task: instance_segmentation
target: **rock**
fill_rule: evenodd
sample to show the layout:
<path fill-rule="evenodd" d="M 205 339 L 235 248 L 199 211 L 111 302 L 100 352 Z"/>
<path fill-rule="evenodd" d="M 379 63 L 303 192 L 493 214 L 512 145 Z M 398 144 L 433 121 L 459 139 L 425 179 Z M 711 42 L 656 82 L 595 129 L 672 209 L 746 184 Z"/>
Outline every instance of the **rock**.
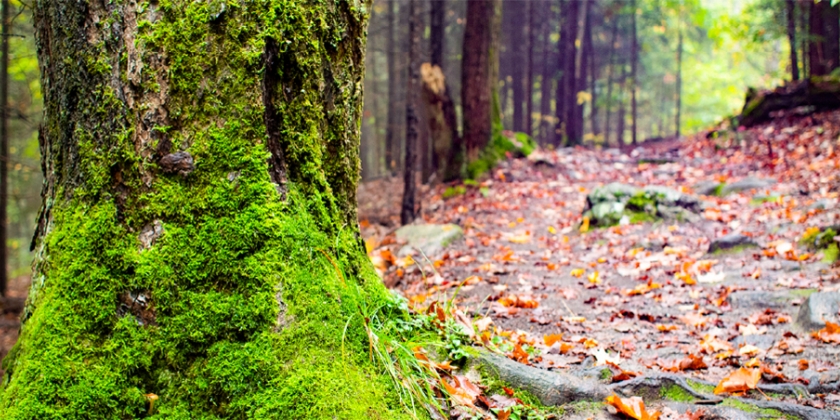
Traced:
<path fill-rule="evenodd" d="M 713 181 L 704 181 L 693 186 L 694 192 L 699 195 L 712 196 L 717 194 L 719 188 L 722 188 L 723 184 Z"/>
<path fill-rule="evenodd" d="M 670 220 L 685 221 L 696 221 L 700 219 L 695 215 L 701 211 L 701 203 L 698 198 L 664 186 L 648 186 L 641 189 L 631 185 L 618 183 L 613 183 L 594 189 L 587 197 L 587 203 L 584 214 L 590 217 L 590 223 L 596 226 L 608 226 L 617 224 L 625 217 L 631 221 L 648 221 L 662 218 Z"/>
<path fill-rule="evenodd" d="M 751 248 L 758 247 L 758 244 L 754 242 L 751 238 L 741 234 L 733 233 L 713 240 L 709 246 L 708 253 L 711 253 L 727 251 L 737 251 L 746 248 Z"/>
<path fill-rule="evenodd" d="M 840 311 L 840 292 L 817 292 L 810 295 L 803 305 L 800 308 L 796 321 L 799 326 L 806 330 L 816 330 L 825 327 L 825 320 L 836 323 L 840 322 L 838 315 L 838 311 Z"/>
<path fill-rule="evenodd" d="M 730 184 L 724 185 L 721 189 L 721 196 L 724 196 L 734 192 L 738 192 L 756 189 L 756 190 L 766 188 L 776 183 L 776 180 L 748 177 Z"/>
<path fill-rule="evenodd" d="M 463 235 L 463 231 L 459 226 L 452 224 L 437 225 L 435 224 L 425 224 L 421 225 L 407 225 L 400 228 L 395 232 L 398 240 L 407 242 L 407 246 L 400 250 L 400 254 L 404 254 L 408 252 L 408 248 L 413 248 L 420 251 L 427 256 L 436 255 L 455 240 L 460 239 Z"/>
<path fill-rule="evenodd" d="M 641 191 L 641 190 L 631 185 L 619 183 L 611 183 L 594 190 L 587 196 L 587 200 L 588 208 L 593 208 L 596 204 L 604 202 L 614 202 L 619 201 L 624 202 Z"/>
<path fill-rule="evenodd" d="M 678 207 L 695 212 L 700 212 L 700 201 L 697 197 L 683 193 L 674 189 L 662 186 L 647 186 L 642 190 L 652 197 L 656 197 L 657 204 L 660 204 L 671 207 Z"/>
<path fill-rule="evenodd" d="M 770 308 L 780 310 L 786 310 L 792 305 L 789 303 L 799 297 L 788 292 L 752 291 L 737 291 L 730 294 L 729 301 L 732 308 L 741 310 L 752 309 L 763 309 Z"/>

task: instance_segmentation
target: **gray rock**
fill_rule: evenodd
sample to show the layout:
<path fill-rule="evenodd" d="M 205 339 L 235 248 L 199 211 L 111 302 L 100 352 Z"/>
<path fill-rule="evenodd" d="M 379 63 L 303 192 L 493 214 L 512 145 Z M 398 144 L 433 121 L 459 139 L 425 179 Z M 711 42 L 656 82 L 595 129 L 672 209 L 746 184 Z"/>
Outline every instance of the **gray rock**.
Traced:
<path fill-rule="evenodd" d="M 776 180 L 748 177 L 732 183 L 724 185 L 721 191 L 721 195 L 724 196 L 731 193 L 752 190 L 764 189 L 775 184 Z"/>
<path fill-rule="evenodd" d="M 748 237 L 742 234 L 732 233 L 713 240 L 709 246 L 708 253 L 712 253 L 733 250 L 739 250 L 743 248 L 751 248 L 758 247 L 758 244 Z"/>
<path fill-rule="evenodd" d="M 806 330 L 816 330 L 825 327 L 825 321 L 838 323 L 838 311 L 840 311 L 840 292 L 817 292 L 810 295 L 801 307 L 796 320 L 798 326 Z"/>
<path fill-rule="evenodd" d="M 606 225 L 618 222 L 622 216 L 625 208 L 623 203 L 617 201 L 615 202 L 601 202 L 595 205 L 591 210 L 591 217 L 596 220 L 600 224 Z"/>
<path fill-rule="evenodd" d="M 774 336 L 767 334 L 759 334 L 757 335 L 740 335 L 733 339 L 732 343 L 739 347 L 742 344 L 748 345 L 752 345 L 766 351 L 773 347 L 776 340 Z"/>
<path fill-rule="evenodd" d="M 690 211 L 699 212 L 700 201 L 697 197 L 683 193 L 674 189 L 662 186 L 646 186 L 643 191 L 656 198 L 657 203 L 672 207 L 678 207 L 690 210 Z"/>
<path fill-rule="evenodd" d="M 642 191 L 638 188 L 627 184 L 617 183 L 611 183 L 601 187 L 594 189 L 587 197 L 588 208 L 593 208 L 596 204 L 604 202 L 626 202 L 631 197 Z"/>
<path fill-rule="evenodd" d="M 737 291 L 730 294 L 729 301 L 732 308 L 741 309 L 763 309 L 770 308 L 780 310 L 789 308 L 791 301 L 797 298 L 797 297 L 787 292 L 753 291 Z"/>
<path fill-rule="evenodd" d="M 459 226 L 452 224 L 437 225 L 435 224 L 425 224 L 423 225 L 407 225 L 400 228 L 395 232 L 398 240 L 407 242 L 407 246 L 400 251 L 400 254 L 404 254 L 408 251 L 406 248 L 410 247 L 418 250 L 427 256 L 436 255 L 453 242 L 463 236 L 463 231 Z"/>
<path fill-rule="evenodd" d="M 703 181 L 693 186 L 693 189 L 696 194 L 701 195 L 710 196 L 715 195 L 719 187 L 723 186 L 721 183 L 713 181 Z"/>
<path fill-rule="evenodd" d="M 658 205 L 657 208 L 658 215 L 667 220 L 677 220 L 675 221 L 694 223 L 699 222 L 702 218 L 697 214 L 692 212 L 684 208 L 676 206 L 672 206 Z"/>

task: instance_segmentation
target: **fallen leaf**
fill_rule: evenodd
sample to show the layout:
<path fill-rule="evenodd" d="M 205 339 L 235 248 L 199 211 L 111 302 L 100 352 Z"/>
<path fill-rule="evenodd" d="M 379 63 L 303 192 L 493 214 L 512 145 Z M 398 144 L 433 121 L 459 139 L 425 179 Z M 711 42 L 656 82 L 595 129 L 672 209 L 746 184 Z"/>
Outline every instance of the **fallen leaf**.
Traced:
<path fill-rule="evenodd" d="M 830 322 L 826 322 L 826 327 L 818 331 L 812 333 L 811 335 L 815 338 L 826 343 L 831 343 L 840 344 L 840 325 Z"/>
<path fill-rule="evenodd" d="M 606 403 L 615 408 L 619 412 L 637 420 L 657 420 L 661 414 L 657 411 L 650 413 L 646 410 L 643 400 L 639 397 L 621 398 L 616 395 L 611 395 L 606 398 Z"/>
<path fill-rule="evenodd" d="M 728 393 L 736 395 L 741 395 L 748 391 L 757 387 L 757 385 L 761 378 L 761 373 L 760 369 L 749 369 L 742 367 L 721 380 L 714 390 L 714 394 L 717 395 L 724 393 Z"/>

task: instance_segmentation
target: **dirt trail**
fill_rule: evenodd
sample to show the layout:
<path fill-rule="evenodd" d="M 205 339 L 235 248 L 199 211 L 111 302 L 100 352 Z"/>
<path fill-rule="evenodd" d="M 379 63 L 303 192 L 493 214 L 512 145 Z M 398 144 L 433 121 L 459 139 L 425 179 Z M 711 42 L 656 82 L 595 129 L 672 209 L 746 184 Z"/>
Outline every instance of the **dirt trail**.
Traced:
<path fill-rule="evenodd" d="M 563 149 L 503 163 L 478 186 L 430 189 L 422 199 L 425 223 L 461 225 L 466 235 L 438 255 L 403 257 L 408 250 L 385 234 L 391 229 L 372 223 L 361 213 L 363 233 L 376 248 L 372 253 L 388 283 L 418 305 L 455 296 L 457 303 L 487 335 L 502 336 L 497 347 L 510 358 L 545 370 L 579 373 L 608 359 L 616 376 L 622 371 L 640 375 L 675 374 L 715 384 L 741 366 L 760 363 L 765 371 L 759 388 L 774 389 L 770 382 L 783 384 L 774 400 L 836 410 L 840 401 L 840 342 L 816 339 L 796 321 L 809 295 L 840 290 L 840 271 L 826 260 L 826 251 L 808 247 L 800 240 L 814 229 L 840 224 L 840 155 L 837 151 L 840 113 L 827 113 L 790 121 L 778 121 L 714 139 L 696 138 L 688 142 L 659 143 L 626 154 L 617 150 Z M 702 209 L 693 221 L 657 221 L 587 229 L 582 216 L 588 192 L 615 181 L 636 186 L 664 186 L 699 197 Z M 708 252 L 712 240 L 738 233 L 757 245 L 714 254 Z M 809 397 L 782 395 L 796 387 L 812 391 Z M 375 190 L 398 190 L 399 184 L 381 180 Z M 380 206 L 375 221 L 390 220 Z M 360 202 L 368 199 L 368 193 L 360 193 Z"/>

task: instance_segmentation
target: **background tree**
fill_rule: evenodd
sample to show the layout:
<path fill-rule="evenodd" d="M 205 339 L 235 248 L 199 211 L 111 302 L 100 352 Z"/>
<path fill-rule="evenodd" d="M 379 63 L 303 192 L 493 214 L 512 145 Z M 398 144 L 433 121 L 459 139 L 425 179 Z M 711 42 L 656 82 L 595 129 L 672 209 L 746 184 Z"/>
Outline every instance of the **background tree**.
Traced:
<path fill-rule="evenodd" d="M 410 223 L 416 218 L 416 173 L 418 161 L 418 118 L 417 111 L 419 83 L 420 57 L 420 13 L 417 0 L 409 0 L 409 50 L 408 54 L 409 60 L 408 81 L 406 107 L 406 134 L 404 168 L 404 174 L 403 178 L 404 188 L 401 213 L 401 221 L 403 225 Z"/>
<path fill-rule="evenodd" d="M 493 43 L 492 29 L 495 18 L 497 0 L 467 0 L 466 24 L 463 41 L 462 90 L 463 124 L 463 139 L 468 162 L 477 160 L 481 151 L 487 146 L 492 133 L 492 114 L 493 98 L 498 71 L 498 61 L 494 76 L 492 58 L 498 59 L 497 52 L 492 51 Z"/>
<path fill-rule="evenodd" d="M 234 9 L 215 2 L 174 1 L 148 7 L 58 0 L 36 3 L 35 18 L 46 109 L 42 135 L 45 187 L 37 239 L 36 275 L 18 344 L 3 363 L 6 370 L 0 399 L 4 419 L 73 417 L 83 412 L 86 418 L 136 418 L 153 413 L 163 418 L 235 417 L 274 418 L 405 418 L 391 384 L 370 359 L 373 308 L 385 308 L 391 299 L 370 267 L 358 238 L 355 204 L 366 14 L 353 3 L 243 3 Z"/>

